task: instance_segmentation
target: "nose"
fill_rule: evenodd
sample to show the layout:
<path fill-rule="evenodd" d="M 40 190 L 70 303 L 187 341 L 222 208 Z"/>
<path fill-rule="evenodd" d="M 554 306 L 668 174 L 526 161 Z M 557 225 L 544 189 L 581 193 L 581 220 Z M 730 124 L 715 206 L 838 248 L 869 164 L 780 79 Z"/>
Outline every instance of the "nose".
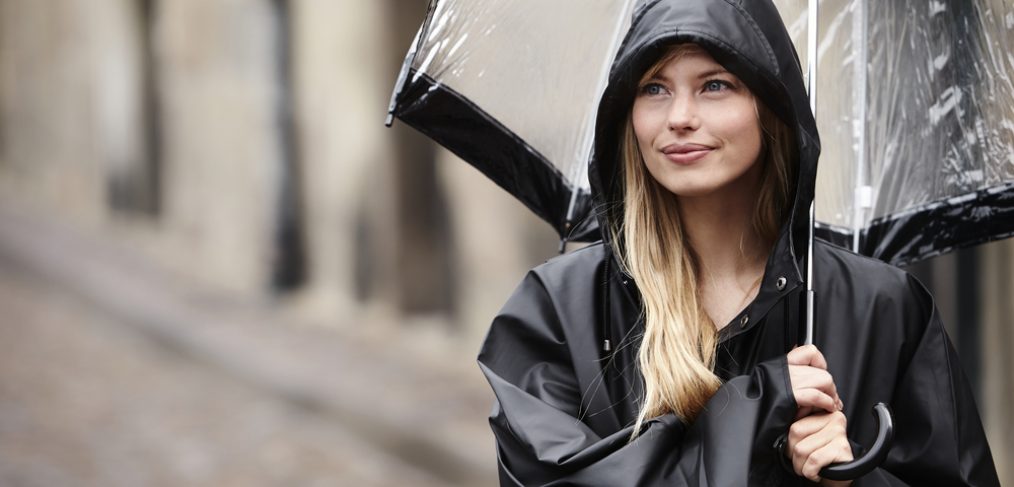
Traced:
<path fill-rule="evenodd" d="M 683 96 L 673 97 L 668 117 L 668 130 L 679 131 L 695 130 L 700 127 L 700 123 L 697 112 L 695 102 L 691 96 Z"/>

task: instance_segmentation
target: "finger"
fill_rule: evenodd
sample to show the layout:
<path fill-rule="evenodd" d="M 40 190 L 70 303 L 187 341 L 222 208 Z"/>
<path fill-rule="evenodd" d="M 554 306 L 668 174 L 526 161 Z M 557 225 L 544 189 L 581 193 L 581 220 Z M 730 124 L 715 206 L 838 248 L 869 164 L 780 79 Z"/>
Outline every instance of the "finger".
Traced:
<path fill-rule="evenodd" d="M 813 388 L 821 390 L 837 399 L 837 392 L 836 385 L 831 374 L 824 370 L 808 366 L 790 366 L 790 386 L 794 389 Z"/>
<path fill-rule="evenodd" d="M 787 440 L 790 447 L 796 445 L 806 438 L 819 432 L 823 429 L 828 421 L 829 413 L 818 413 L 797 420 L 790 425 Z"/>
<path fill-rule="evenodd" d="M 806 477 L 805 468 L 811 463 L 811 458 L 817 451 L 825 446 L 832 441 L 833 437 L 822 435 L 819 432 L 805 437 L 802 440 L 790 445 L 791 459 L 794 472 L 798 475 Z"/>
<path fill-rule="evenodd" d="M 819 368 L 823 370 L 827 370 L 828 366 L 826 359 L 820 350 L 814 347 L 814 354 L 811 358 L 810 366 Z"/>
<path fill-rule="evenodd" d="M 798 474 L 813 482 L 819 482 L 820 478 L 819 474 L 821 469 L 825 466 L 831 464 L 836 456 L 833 445 L 828 444 L 810 454 L 801 465 Z"/>
<path fill-rule="evenodd" d="M 809 388 L 795 390 L 794 393 L 798 409 L 802 409 L 806 407 L 823 410 L 829 412 L 838 412 L 837 403 L 834 398 L 824 392 L 817 389 Z"/>
<path fill-rule="evenodd" d="M 797 420 L 790 426 L 787 436 L 787 448 L 800 448 L 812 452 L 831 439 L 838 438 L 846 439 L 847 444 L 846 427 L 847 422 L 843 413 L 837 412 L 833 413 L 819 413 Z M 820 440 L 824 438 L 829 440 Z"/>
<path fill-rule="evenodd" d="M 817 350 L 815 346 L 811 345 L 805 345 L 803 346 L 799 346 L 791 350 L 787 355 L 787 360 L 790 365 L 809 365 L 811 358 Z"/>
<path fill-rule="evenodd" d="M 814 482 L 818 482 L 822 479 L 819 474 L 821 469 L 829 465 L 837 463 L 851 461 L 853 458 L 848 442 L 841 437 L 836 437 L 826 444 L 812 452 L 803 464 L 800 470 L 800 475 Z"/>
<path fill-rule="evenodd" d="M 837 388 L 832 376 L 827 371 L 809 366 L 790 366 L 790 384 L 793 390 L 811 388 L 820 390 L 834 398 L 837 406 L 838 400 Z"/>
<path fill-rule="evenodd" d="M 790 377 L 790 381 L 793 386 L 808 387 L 829 387 L 834 385 L 833 376 L 825 370 L 810 366 L 800 365 L 793 365 L 789 367 Z"/>
<path fill-rule="evenodd" d="M 851 460 L 851 451 L 846 434 L 846 421 L 842 413 L 832 413 L 815 415 L 796 422 L 790 428 L 789 444 L 793 454 L 793 465 L 796 473 L 814 481 L 818 481 L 820 469 L 832 463 Z"/>
<path fill-rule="evenodd" d="M 790 365 L 807 365 L 827 370 L 826 359 L 816 346 L 812 345 L 805 345 L 792 349 L 787 355 L 787 360 Z"/>

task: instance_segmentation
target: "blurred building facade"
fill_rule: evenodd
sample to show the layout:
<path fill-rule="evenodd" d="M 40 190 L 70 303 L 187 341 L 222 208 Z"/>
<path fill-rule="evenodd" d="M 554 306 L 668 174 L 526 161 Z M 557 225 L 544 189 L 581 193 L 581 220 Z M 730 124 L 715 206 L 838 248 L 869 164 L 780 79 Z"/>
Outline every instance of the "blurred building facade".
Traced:
<path fill-rule="evenodd" d="M 426 10 L 426 0 L 355 1 L 351 0 L 0 0 L 0 196 L 50 218 L 134 242 L 145 254 L 184 275 L 246 298 L 282 301 L 335 326 L 366 327 L 383 320 L 407 327 L 433 323 L 472 356 L 489 321 L 526 269 L 555 254 L 556 243 L 552 231 L 478 173 L 403 125 L 382 126 L 389 97 L 404 54 Z M 1014 314 L 1014 245 L 1009 240 L 924 263 L 914 270 L 932 287 L 979 392 L 980 406 L 1003 479 L 1014 475 L 1005 459 L 1014 457 L 1014 422 L 1005 411 L 1014 400 L 1014 331 L 1008 318 Z"/>
<path fill-rule="evenodd" d="M 179 271 L 244 296 L 293 296 L 303 305 L 337 320 L 363 311 L 392 317 L 425 317 L 475 330 L 484 329 L 490 307 L 503 300 L 527 268 L 554 254 L 553 235 L 510 198 L 413 131 L 397 124 L 388 130 L 383 125 L 389 95 L 404 54 L 426 10 L 425 1 L 391 0 L 382 2 L 253 0 L 205 1 L 116 0 L 84 2 L 6 0 L 0 3 L 0 138 L 0 178 L 5 192 L 92 227 L 122 229 L 149 251 Z"/>

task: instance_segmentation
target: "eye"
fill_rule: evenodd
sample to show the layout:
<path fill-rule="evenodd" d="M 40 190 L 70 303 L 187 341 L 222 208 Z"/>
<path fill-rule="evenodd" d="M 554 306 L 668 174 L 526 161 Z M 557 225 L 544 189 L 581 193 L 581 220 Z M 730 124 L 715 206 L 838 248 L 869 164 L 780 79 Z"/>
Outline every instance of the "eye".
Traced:
<path fill-rule="evenodd" d="M 648 83 L 640 88 L 640 94 L 648 96 L 654 96 L 663 95 L 667 92 L 666 88 L 662 85 L 658 83 Z"/>
<path fill-rule="evenodd" d="M 703 88 L 703 91 L 708 92 L 718 92 L 723 90 L 732 88 L 732 84 L 728 81 L 717 79 L 705 81 Z"/>

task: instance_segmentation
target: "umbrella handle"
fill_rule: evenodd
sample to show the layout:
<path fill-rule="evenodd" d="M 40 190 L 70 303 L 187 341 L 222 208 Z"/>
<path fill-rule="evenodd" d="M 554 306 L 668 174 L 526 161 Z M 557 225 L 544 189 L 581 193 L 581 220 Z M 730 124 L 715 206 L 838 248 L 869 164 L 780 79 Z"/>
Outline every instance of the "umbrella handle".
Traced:
<path fill-rule="evenodd" d="M 865 475 L 881 464 L 886 457 L 893 440 L 894 427 L 892 415 L 888 406 L 881 402 L 875 405 L 872 411 L 878 426 L 878 432 L 876 440 L 867 453 L 860 458 L 853 461 L 825 466 L 820 472 L 820 477 L 830 480 L 851 480 Z M 787 441 L 787 437 L 783 434 L 775 443 L 777 453 L 783 460 L 783 464 L 792 472 L 792 466 L 788 465 L 784 452 Z"/>

